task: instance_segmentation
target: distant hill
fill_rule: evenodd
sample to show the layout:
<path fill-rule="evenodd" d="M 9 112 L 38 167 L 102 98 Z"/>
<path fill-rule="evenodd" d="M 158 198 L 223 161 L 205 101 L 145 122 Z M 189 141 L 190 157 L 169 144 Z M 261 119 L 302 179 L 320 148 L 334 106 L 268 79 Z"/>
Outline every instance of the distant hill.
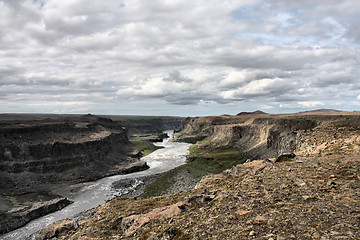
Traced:
<path fill-rule="evenodd" d="M 313 110 L 300 112 L 298 113 L 338 113 L 343 111 L 332 109 L 315 109 L 317 110 Z"/>
<path fill-rule="evenodd" d="M 258 110 L 257 111 L 251 112 L 241 112 L 236 115 L 239 116 L 244 115 L 257 114 L 268 114 L 262 111 Z"/>

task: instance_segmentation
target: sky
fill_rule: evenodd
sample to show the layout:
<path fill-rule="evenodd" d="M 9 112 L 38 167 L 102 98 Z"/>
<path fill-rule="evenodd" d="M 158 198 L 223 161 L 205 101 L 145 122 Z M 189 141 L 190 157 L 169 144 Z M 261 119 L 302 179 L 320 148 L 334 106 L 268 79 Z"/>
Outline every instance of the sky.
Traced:
<path fill-rule="evenodd" d="M 75 0 L 0 0 L 0 113 L 90 113 L 95 114 L 196 116 L 230 114 L 259 110 L 270 113 L 286 113 L 326 108 L 351 111 L 360 109 L 360 0 L 271 0 L 267 1 L 251 0 L 106 0 L 97 1 Z"/>

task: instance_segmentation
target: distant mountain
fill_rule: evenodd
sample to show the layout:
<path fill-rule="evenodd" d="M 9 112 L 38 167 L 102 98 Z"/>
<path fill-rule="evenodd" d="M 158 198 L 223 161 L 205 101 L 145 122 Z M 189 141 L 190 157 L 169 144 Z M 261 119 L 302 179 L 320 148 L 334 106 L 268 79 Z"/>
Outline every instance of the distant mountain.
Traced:
<path fill-rule="evenodd" d="M 317 110 L 313 110 L 300 112 L 298 113 L 336 113 L 341 112 L 343 111 L 331 109 L 315 109 Z"/>
<path fill-rule="evenodd" d="M 241 112 L 236 115 L 239 116 L 244 115 L 257 114 L 268 114 L 262 111 L 258 110 L 257 111 L 251 112 Z"/>

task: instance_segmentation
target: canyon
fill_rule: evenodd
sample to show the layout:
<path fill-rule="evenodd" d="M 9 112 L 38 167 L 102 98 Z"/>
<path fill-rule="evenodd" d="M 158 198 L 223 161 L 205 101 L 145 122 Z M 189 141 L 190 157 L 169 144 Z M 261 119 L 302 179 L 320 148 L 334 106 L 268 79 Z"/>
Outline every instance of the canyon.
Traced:
<path fill-rule="evenodd" d="M 360 120 L 359 117 L 359 112 L 327 112 L 315 111 L 315 112 L 292 114 L 282 114 L 274 115 L 254 112 L 256 113 L 241 114 L 237 116 L 216 116 L 193 118 L 188 119 L 183 130 L 176 137 L 179 139 L 188 139 L 194 138 L 203 140 L 199 147 L 230 145 L 244 150 L 250 159 L 264 159 L 277 157 L 284 153 L 294 153 L 297 155 L 314 155 L 323 153 L 327 154 L 338 150 L 339 152 L 358 151 L 360 142 L 359 131 Z"/>
<path fill-rule="evenodd" d="M 87 217 L 78 220 L 77 226 L 72 225 L 70 229 L 62 228 L 66 221 L 48 227 L 37 234 L 38 239 L 45 239 L 41 236 L 69 239 L 217 239 L 353 239 L 360 238 L 359 213 L 360 165 L 359 157 L 360 139 L 360 112 L 317 111 L 304 113 L 275 115 L 260 113 L 250 113 L 237 116 L 219 116 L 188 118 L 182 131 L 176 134 L 177 140 L 196 142 L 189 151 L 206 154 L 190 157 L 189 164 L 199 159 L 204 163 L 213 160 L 208 153 L 214 149 L 241 148 L 248 158 L 245 162 L 222 172 L 205 176 L 192 189 L 154 197 L 121 198 L 115 199 L 91 211 Z M 48 235 L 56 229 L 57 233 Z M 211 156 L 219 156 L 217 152 Z"/>
<path fill-rule="evenodd" d="M 175 140 L 195 143 L 190 149 L 188 164 L 172 170 L 146 186 L 134 194 L 112 200 L 90 211 L 88 215 L 75 221 L 64 220 L 49 226 L 36 234 L 37 239 L 193 239 L 360 239 L 359 217 L 360 201 L 359 191 L 360 187 L 360 113 L 324 110 L 291 114 L 269 114 L 259 111 L 249 113 L 243 112 L 235 116 L 226 115 L 190 118 L 177 120 L 182 123 L 177 125 L 181 131 L 175 134 Z M 154 183 L 158 186 L 167 186 L 173 189 L 163 190 L 153 196 L 143 195 L 147 187 Z M 140 133 L 135 131 L 133 137 L 149 138 L 148 133 Z M 204 169 L 210 169 L 209 174 L 191 175 Z M 230 165 L 228 170 L 218 171 L 213 168 L 223 168 Z M 183 183 L 191 185 L 186 188 Z"/>
<path fill-rule="evenodd" d="M 144 155 L 143 151 L 151 152 L 153 150 L 146 150 L 139 134 L 149 139 L 161 140 L 165 135 L 161 132 L 169 127 L 176 129 L 181 128 L 182 118 L 149 118 L 145 121 L 141 119 L 142 126 L 138 128 L 137 118 L 131 122 L 130 130 L 119 120 L 113 120 L 107 117 L 91 115 L 46 115 L 2 114 L 0 118 L 0 179 L 1 183 L 0 196 L 0 233 L 4 233 L 15 229 L 38 217 L 59 210 L 72 202 L 56 194 L 53 190 L 72 184 L 91 181 L 108 176 L 120 174 L 127 174 L 148 169 L 147 162 L 138 160 Z M 132 142 L 130 138 L 139 140 Z"/>

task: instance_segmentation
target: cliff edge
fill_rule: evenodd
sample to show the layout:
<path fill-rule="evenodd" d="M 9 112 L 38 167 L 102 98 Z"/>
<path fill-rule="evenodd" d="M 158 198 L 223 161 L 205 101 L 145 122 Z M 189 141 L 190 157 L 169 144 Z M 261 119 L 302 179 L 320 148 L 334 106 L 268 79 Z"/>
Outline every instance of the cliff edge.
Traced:
<path fill-rule="evenodd" d="M 56 120 L 28 121 L 19 121 L 1 122 L 0 131 L 0 173 L 2 183 L 1 194 L 10 194 L 27 192 L 36 188 L 38 190 L 50 184 L 66 183 L 92 180 L 106 175 L 115 167 L 123 167 L 137 160 L 126 156 L 129 149 L 129 143 L 126 129 L 118 122 L 113 121 L 109 119 L 90 115 L 86 115 L 81 117 L 65 118 Z"/>
<path fill-rule="evenodd" d="M 290 114 L 284 115 L 256 114 L 233 116 L 218 116 L 210 117 L 188 118 L 183 131 L 182 131 L 175 136 L 178 140 L 192 138 L 203 140 L 199 146 L 205 148 L 209 146 L 232 146 L 244 150 L 250 159 L 258 159 L 275 158 L 285 153 L 294 153 L 297 155 L 307 155 L 320 154 L 332 152 L 351 152 L 359 150 L 360 138 L 360 115 L 355 113 L 347 112 L 337 112 L 333 114 Z"/>
<path fill-rule="evenodd" d="M 91 211 L 88 217 L 78 220 L 76 226 L 65 220 L 40 231 L 36 235 L 38 239 L 60 238 L 73 239 L 202 239 L 318 239 L 322 240 L 339 239 L 360 239 L 359 211 L 360 167 L 359 155 L 360 139 L 360 115 L 348 113 L 337 113 L 333 115 L 313 114 L 256 116 L 230 116 L 195 118 L 188 119 L 184 130 L 177 136 L 184 139 L 199 140 L 195 147 L 206 148 L 213 146 L 232 145 L 243 149 L 253 158 L 219 174 L 213 174 L 203 177 L 194 189 L 176 194 L 137 200 L 130 198 L 121 198 L 113 200 Z"/>

